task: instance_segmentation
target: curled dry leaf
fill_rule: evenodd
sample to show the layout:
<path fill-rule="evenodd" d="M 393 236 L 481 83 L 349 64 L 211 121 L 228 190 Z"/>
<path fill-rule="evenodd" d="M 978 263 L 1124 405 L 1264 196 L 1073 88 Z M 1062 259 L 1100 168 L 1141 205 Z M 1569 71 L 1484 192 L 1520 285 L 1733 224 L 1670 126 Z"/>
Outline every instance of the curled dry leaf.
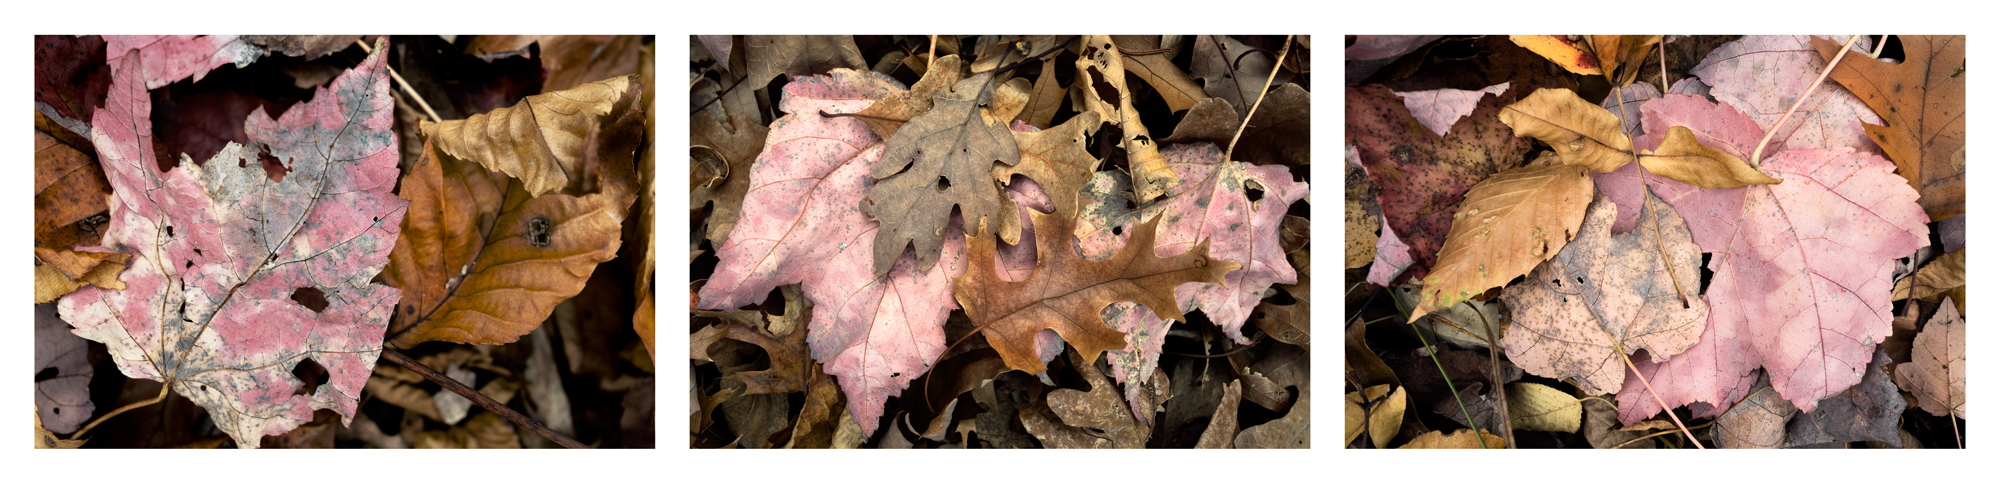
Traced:
<path fill-rule="evenodd" d="M 1856 95 L 1884 121 L 1882 125 L 1863 124 L 1866 133 L 1898 166 L 1898 171 L 1921 194 L 1919 201 L 1933 220 L 1944 219 L 1964 212 L 1965 146 L 1967 139 L 1965 127 L 1965 36 L 1923 36 L 1899 35 L 1905 54 L 1903 63 L 1892 63 L 1848 55 L 1833 70 L 1829 77 Z M 1839 42 L 1815 37 L 1810 43 L 1823 59 L 1830 62 L 1839 50 Z"/>
<path fill-rule="evenodd" d="M 1583 100 L 1567 89 L 1545 89 L 1537 89 L 1527 97 L 1502 109 L 1498 116 L 1516 135 L 1538 139 L 1550 146 L 1565 164 L 1584 166 L 1599 172 L 1610 172 L 1631 161 L 1633 151 L 1632 140 L 1621 131 L 1618 118 L 1600 107 Z"/>
<path fill-rule="evenodd" d="M 127 290 L 82 289 L 62 299 L 59 310 L 81 336 L 104 343 L 121 371 L 131 377 L 160 380 L 207 410 L 212 421 L 242 447 L 257 447 L 262 436 L 280 434 L 311 420 L 314 409 L 333 409 L 346 421 L 353 417 L 359 394 L 382 346 L 382 335 L 399 290 L 368 281 L 388 262 L 407 204 L 389 194 L 396 183 L 397 156 L 384 40 L 378 40 L 375 53 L 316 92 L 312 101 L 288 109 L 278 120 L 254 111 L 243 126 L 252 146 L 231 144 L 201 166 L 185 160 L 162 174 L 149 146 L 151 101 L 139 55 L 124 55 L 104 108 L 93 114 L 93 139 L 119 202 L 113 204 L 104 247 L 136 254 L 132 269 L 119 276 Z M 311 394 L 296 394 L 303 384 L 289 371 L 307 357 L 328 371 L 330 379 Z M 276 157 L 290 170 L 280 181 L 266 175 L 261 156 Z M 298 294 L 319 295 L 327 302 L 310 307 L 294 300 Z"/>
<path fill-rule="evenodd" d="M 557 191 L 579 196 L 592 192 L 589 187 L 598 182 L 595 166 L 585 165 L 586 151 L 599 148 L 585 144 L 584 138 L 594 128 L 613 131 L 624 127 L 611 125 L 615 122 L 639 122 L 629 111 L 644 112 L 644 106 L 635 106 L 640 86 L 636 76 L 622 76 L 582 85 L 571 89 L 529 96 L 516 105 L 497 109 L 461 120 L 423 123 L 422 130 L 426 138 L 445 153 L 521 180 L 530 196 L 538 196 Z M 627 152 L 622 155 L 629 160 L 633 153 Z"/>
<path fill-rule="evenodd" d="M 1579 166 L 1521 167 L 1499 173 L 1473 186 L 1453 216 L 1452 228 L 1425 282 L 1409 318 L 1412 322 L 1436 310 L 1456 304 L 1528 273 L 1543 261 L 1555 256 L 1578 232 L 1592 198 L 1592 178 Z"/>
<path fill-rule="evenodd" d="M 1936 416 L 1951 415 L 1961 419 L 1966 418 L 1966 345 L 1964 321 L 1954 303 L 1944 302 L 1916 338 L 1910 362 L 1897 365 L 1895 371 L 1895 383 L 1916 395 L 1920 406 L 1927 412 Z"/>
<path fill-rule="evenodd" d="M 997 167 L 1018 165 L 1021 155 L 1012 132 L 1003 120 L 990 120 L 980 114 L 980 105 L 993 100 L 994 89 L 991 74 L 982 74 L 954 83 L 949 90 L 936 92 L 932 109 L 912 119 L 887 139 L 885 152 L 869 173 L 878 183 L 868 191 L 862 210 L 868 217 L 883 224 L 875 236 L 873 274 L 884 275 L 908 248 L 914 248 L 918 269 L 927 271 L 937 263 L 955 207 L 962 217 L 964 235 L 981 239 L 991 232 L 1010 244 L 1019 243 L 1020 231 L 1011 200 L 1001 196 L 993 173 Z"/>
<path fill-rule="evenodd" d="M 1112 448 L 1142 448 L 1151 433 L 1149 423 L 1134 419 L 1133 414 L 1127 410 L 1118 390 L 1096 365 L 1082 362 L 1079 354 L 1072 352 L 1069 360 L 1078 367 L 1091 388 L 1089 393 L 1072 389 L 1056 389 L 1048 394 L 1047 401 L 1052 411 L 1064 424 L 1076 428 L 1089 428 L 1100 434 L 1108 435 Z"/>
<path fill-rule="evenodd" d="M 37 304 L 48 303 L 86 286 L 94 286 L 111 290 L 123 290 L 127 286 L 117 278 L 124 271 L 130 260 L 132 253 L 107 253 L 54 250 L 36 247 L 35 252 L 38 263 L 35 269 L 34 299 Z"/>
<path fill-rule="evenodd" d="M 747 115 L 731 114 L 730 122 L 726 125 L 710 116 L 690 116 L 691 145 L 712 148 L 726 168 L 717 170 L 716 175 L 693 188 L 689 206 L 698 209 L 706 204 L 713 203 L 707 222 L 706 238 L 717 245 L 723 242 L 737 223 L 743 206 L 744 194 L 748 190 L 751 166 L 764 144 L 770 128 L 751 121 Z"/>
<path fill-rule="evenodd" d="M 1082 104 L 1077 110 L 1095 112 L 1107 122 L 1119 127 L 1124 136 L 1118 143 L 1132 167 L 1133 192 L 1141 203 L 1151 201 L 1182 183 L 1160 154 L 1160 148 L 1133 106 L 1132 91 L 1125 86 L 1125 59 L 1118 51 L 1118 46 L 1111 43 L 1111 37 L 1102 35 L 1085 35 L 1082 40 L 1083 52 L 1076 60 L 1076 87 L 1083 92 Z"/>
<path fill-rule="evenodd" d="M 1780 180 L 1764 174 L 1728 152 L 1699 142 L 1693 132 L 1685 126 L 1674 126 L 1668 130 L 1656 149 L 1639 157 L 1639 163 L 1646 169 L 1657 175 L 1706 189 L 1731 188 L 1753 185 L 1778 184 Z"/>
<path fill-rule="evenodd" d="M 1678 214 L 1656 199 L 1634 232 L 1613 237 L 1609 232 L 1617 207 L 1602 196 L 1590 204 L 1590 211 L 1576 239 L 1547 263 L 1535 269 L 1524 283 L 1503 290 L 1513 322 L 1504 341 L 1508 357 L 1530 373 L 1558 379 L 1574 378 L 1585 395 L 1617 392 L 1624 384 L 1624 356 L 1646 348 L 1656 361 L 1681 352 L 1695 344 L 1703 329 L 1708 309 L 1698 297 L 1700 255 Z"/>
<path fill-rule="evenodd" d="M 1916 275 L 1899 280 L 1891 292 L 1893 301 L 1912 298 L 1936 302 L 1941 301 L 1940 296 L 1952 290 L 1966 286 L 1966 250 L 1962 249 L 1939 257 L 1917 270 Z"/>

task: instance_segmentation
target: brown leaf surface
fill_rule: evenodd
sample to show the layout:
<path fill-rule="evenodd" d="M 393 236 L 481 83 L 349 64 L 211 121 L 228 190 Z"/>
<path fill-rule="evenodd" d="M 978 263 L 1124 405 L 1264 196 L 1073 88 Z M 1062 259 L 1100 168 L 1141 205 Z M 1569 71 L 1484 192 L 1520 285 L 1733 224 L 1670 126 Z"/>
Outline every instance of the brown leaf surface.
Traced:
<path fill-rule="evenodd" d="M 1217 407 L 1210 420 L 1209 425 L 1202 433 L 1194 448 L 1200 449 L 1229 449 L 1233 447 L 1235 437 L 1239 432 L 1238 410 L 1241 400 L 1241 380 L 1231 380 L 1225 388 L 1222 397 L 1222 401 Z"/>
<path fill-rule="evenodd" d="M 405 292 L 385 336 L 389 346 L 407 348 L 432 339 L 475 344 L 507 344 L 539 326 L 562 301 L 580 292 L 596 266 L 617 256 L 622 225 L 636 196 L 631 165 L 614 159 L 598 165 L 605 184 L 601 192 L 581 197 L 559 194 L 532 197 L 521 183 L 434 149 L 429 149 L 403 178 L 400 196 L 411 202 L 401 235 L 380 278 Z M 597 146 L 584 149 L 594 157 Z"/>
<path fill-rule="evenodd" d="M 1940 302 L 1940 296 L 1954 289 L 1966 286 L 1966 249 L 1961 250 L 1938 257 L 1917 271 L 1915 275 L 1898 281 L 1892 291 L 1892 300 L 1912 298 L 1935 302 Z"/>
<path fill-rule="evenodd" d="M 1630 138 L 1623 133 L 1617 117 L 1601 107 L 1586 101 L 1567 89 L 1538 89 L 1527 97 L 1502 109 L 1498 118 L 1513 129 L 1516 135 L 1538 139 L 1551 147 L 1565 164 L 1585 166 L 1599 172 L 1611 172 L 1632 160 L 1633 146 Z"/>
<path fill-rule="evenodd" d="M 1622 387 L 1626 371 L 1621 356 L 1645 347 L 1656 362 L 1684 351 L 1695 344 L 1707 325 L 1708 306 L 1698 298 L 1700 253 L 1680 216 L 1656 197 L 1651 200 L 1633 232 L 1615 236 L 1609 233 L 1617 208 L 1608 198 L 1600 197 L 1591 203 L 1588 215 L 1575 239 L 1552 259 L 1529 274 L 1526 282 L 1503 290 L 1513 323 L 1503 341 L 1508 357 L 1530 373 L 1553 378 L 1572 378 L 1585 395 L 1615 392 Z"/>
<path fill-rule="evenodd" d="M 1829 77 L 1856 95 L 1883 119 L 1885 126 L 1863 125 L 1870 138 L 1898 165 L 1898 170 L 1920 194 L 1919 202 L 1932 220 L 1941 220 L 1964 212 L 1965 193 L 1966 127 L 1965 36 L 1924 36 L 1900 35 L 1906 59 L 1896 64 L 1848 55 L 1833 70 Z M 1839 43 L 1814 37 L 1811 44 L 1829 61 L 1839 52 Z"/>
<path fill-rule="evenodd" d="M 990 122 L 980 114 L 979 106 L 992 100 L 995 88 L 990 74 L 982 74 L 961 81 L 935 96 L 933 109 L 909 120 L 888 139 L 886 151 L 870 172 L 878 181 L 862 204 L 864 214 L 883 223 L 874 243 L 874 271 L 877 276 L 885 274 L 908 247 L 914 246 L 918 270 L 928 270 L 937 263 L 946 237 L 944 232 L 955 206 L 963 220 L 967 239 L 990 238 L 982 235 L 991 232 L 1010 244 L 1018 243 L 1020 235 L 1019 218 L 1012 215 L 1013 202 L 1000 194 L 993 169 L 1018 164 L 1021 156 L 1012 132 L 1001 119 Z"/>
<path fill-rule="evenodd" d="M 1084 92 L 1082 110 L 1095 112 L 1108 122 L 1121 128 L 1123 137 L 1119 146 L 1127 153 L 1137 203 L 1144 203 L 1155 199 L 1182 183 L 1158 150 L 1158 146 L 1141 119 L 1125 82 L 1125 61 L 1107 35 L 1086 36 L 1081 40 L 1082 54 L 1076 62 L 1077 75 L 1074 84 Z"/>
<path fill-rule="evenodd" d="M 1936 416 L 1951 415 L 1961 419 L 1966 418 L 1966 346 L 1965 323 L 1954 303 L 1944 302 L 1916 338 L 1909 363 L 1900 364 L 1895 367 L 1895 384 L 1916 395 L 1919 405 L 1927 412 Z"/>
<path fill-rule="evenodd" d="M 921 79 L 907 91 L 897 93 L 877 101 L 856 115 L 881 139 L 890 139 L 901 126 L 919 115 L 929 111 L 933 108 L 935 96 L 942 92 L 948 94 L 963 77 L 963 63 L 957 55 L 948 55 L 933 61 Z"/>
<path fill-rule="evenodd" d="M 100 165 L 93 157 L 50 134 L 39 130 L 34 133 L 35 147 L 35 247 L 68 250 L 80 245 L 95 245 L 101 237 L 100 227 L 104 222 L 91 220 L 108 209 L 107 199 L 112 190 Z"/>
<path fill-rule="evenodd" d="M 1120 395 L 1121 391 L 1092 363 L 1083 362 L 1079 353 L 1071 352 L 1069 358 L 1092 388 L 1087 392 L 1071 389 L 1057 389 L 1047 394 L 1047 401 L 1052 412 L 1067 426 L 1092 429 L 1094 433 L 1108 436 L 1112 448 L 1143 448 L 1151 432 L 1146 422 L 1136 421 Z"/>
<path fill-rule="evenodd" d="M 1290 294 L 1296 302 L 1288 305 L 1273 304 L 1268 298 L 1260 304 L 1252 320 L 1259 328 L 1276 340 L 1310 350 L 1311 316 L 1310 287 L 1310 255 L 1308 250 L 1300 250 L 1287 255 L 1297 273 L 1298 280 L 1296 284 L 1275 286 Z"/>
<path fill-rule="evenodd" d="M 1044 61 L 1041 72 L 1034 82 L 1028 103 L 1016 119 L 1028 122 L 1032 126 L 1045 129 L 1049 128 L 1054 116 L 1063 103 L 1066 91 L 1055 74 L 1055 63 Z"/>
<path fill-rule="evenodd" d="M 39 304 L 51 302 L 86 285 L 90 285 L 113 290 L 122 290 L 127 286 L 117 278 L 128 265 L 132 253 L 101 253 L 58 250 L 35 247 L 36 259 L 41 262 L 35 266 L 35 303 Z"/>
<path fill-rule="evenodd" d="M 1198 102 L 1210 97 L 1193 78 L 1172 62 L 1178 50 L 1142 55 L 1125 55 L 1124 66 L 1127 72 L 1138 77 L 1152 87 L 1167 104 L 1171 112 L 1178 112 L 1192 108 Z M 1152 51 L 1160 48 L 1160 35 L 1115 35 L 1110 37 L 1116 47 L 1128 51 Z"/>
<path fill-rule="evenodd" d="M 868 69 L 852 35 L 794 35 L 780 36 L 744 35 L 743 40 L 747 64 L 744 85 L 736 88 L 754 90 L 764 88 L 771 79 L 780 74 L 794 76 L 823 74 L 835 68 Z"/>
<path fill-rule="evenodd" d="M 637 122 L 645 107 L 633 105 L 640 91 L 636 76 L 624 76 L 590 83 L 572 89 L 529 96 L 516 105 L 474 115 L 466 119 L 423 124 L 422 130 L 427 138 L 446 153 L 458 158 L 471 161 L 521 180 L 530 195 L 538 196 L 560 190 L 571 195 L 588 193 L 586 184 L 595 183 L 593 168 L 584 164 L 585 151 L 598 149 L 583 142 L 593 127 L 608 132 L 631 128 L 613 123 Z M 623 155 L 629 161 L 631 153 Z"/>
<path fill-rule="evenodd" d="M 1459 205 L 1450 232 L 1425 282 L 1410 318 L 1414 321 L 1436 310 L 1462 302 L 1493 287 L 1499 287 L 1528 272 L 1563 249 L 1583 222 L 1586 207 L 1590 206 L 1594 184 L 1587 170 L 1577 166 L 1551 166 L 1547 167 L 1523 167 L 1501 172 L 1475 185 Z"/>
<path fill-rule="evenodd" d="M 713 203 L 707 222 L 706 238 L 720 247 L 740 217 L 743 200 L 749 185 L 751 167 L 762 148 L 769 130 L 766 126 L 750 121 L 748 116 L 741 114 L 731 114 L 730 124 L 726 125 L 707 115 L 690 116 L 691 146 L 713 148 L 727 168 L 708 179 L 696 179 L 701 182 L 693 187 L 689 206 L 694 209 Z M 702 168 L 699 164 L 691 164 L 690 168 Z"/>

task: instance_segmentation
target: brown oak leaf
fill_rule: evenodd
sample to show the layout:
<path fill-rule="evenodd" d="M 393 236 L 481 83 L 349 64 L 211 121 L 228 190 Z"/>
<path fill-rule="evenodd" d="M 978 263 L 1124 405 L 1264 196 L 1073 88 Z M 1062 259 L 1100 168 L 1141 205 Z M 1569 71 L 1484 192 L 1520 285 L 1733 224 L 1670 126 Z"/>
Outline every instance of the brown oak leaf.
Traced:
<path fill-rule="evenodd" d="M 1941 220 L 1964 212 L 1965 191 L 1966 127 L 1965 36 L 1918 36 L 1900 35 L 1906 58 L 1900 65 L 1848 55 L 1833 70 L 1829 77 L 1856 95 L 1884 121 L 1884 125 L 1862 124 L 1869 137 L 1897 164 L 1899 173 L 1921 194 L 1919 200 L 1932 220 Z M 1839 43 L 1815 37 L 1810 43 L 1829 63 L 1839 50 Z"/>
<path fill-rule="evenodd" d="M 982 74 L 961 81 L 935 95 L 933 108 L 904 124 L 887 141 L 887 148 L 870 173 L 878 181 L 862 204 L 867 217 L 883 222 L 874 245 L 874 271 L 877 276 L 886 274 L 907 247 L 914 246 L 918 270 L 927 270 L 938 262 L 954 205 L 963 218 L 967 238 L 988 238 L 980 235 L 993 232 L 1012 245 L 1019 242 L 1020 228 L 1010 200 L 1001 196 L 993 174 L 996 166 L 1014 166 L 1021 159 L 1013 134 L 1004 121 L 985 119 L 978 107 L 994 98 L 992 75 Z"/>

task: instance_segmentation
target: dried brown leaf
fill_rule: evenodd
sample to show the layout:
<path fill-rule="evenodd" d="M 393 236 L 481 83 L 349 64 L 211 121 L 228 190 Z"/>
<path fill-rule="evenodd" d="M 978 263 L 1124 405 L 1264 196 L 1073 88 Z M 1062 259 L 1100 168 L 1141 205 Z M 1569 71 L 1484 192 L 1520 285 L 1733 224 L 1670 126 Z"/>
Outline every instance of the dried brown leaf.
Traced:
<path fill-rule="evenodd" d="M 1633 146 L 1630 138 L 1623 133 L 1617 117 L 1601 107 L 1583 100 L 1567 89 L 1545 89 L 1537 89 L 1527 97 L 1502 109 L 1498 118 L 1513 129 L 1516 135 L 1538 139 L 1551 147 L 1565 164 L 1585 166 L 1599 172 L 1611 172 L 1633 160 Z"/>
<path fill-rule="evenodd" d="M 1965 323 L 1954 303 L 1941 303 L 1939 309 L 1916 338 L 1910 362 L 1895 367 L 1895 384 L 1916 395 L 1920 406 L 1927 412 L 1936 416 L 1951 415 L 1961 419 L 1966 418 L 1966 354 Z"/>
<path fill-rule="evenodd" d="M 1426 278 L 1410 320 L 1415 321 L 1436 310 L 1456 304 L 1528 273 L 1543 261 L 1555 256 L 1575 236 L 1591 201 L 1594 184 L 1587 170 L 1577 166 L 1520 167 L 1496 174 L 1472 187 L 1459 206 L 1437 261 Z"/>
<path fill-rule="evenodd" d="M 572 89 L 529 96 L 516 105 L 474 115 L 466 119 L 423 124 L 422 131 L 428 139 L 444 152 L 461 159 L 471 161 L 521 180 L 530 195 L 537 196 L 558 191 L 574 195 L 588 194 L 588 185 L 597 182 L 594 167 L 585 165 L 586 150 L 597 150 L 598 146 L 587 144 L 584 139 L 593 128 L 611 133 L 635 127 L 645 107 L 634 105 L 640 91 L 637 76 L 623 76 L 582 85 Z M 636 139 L 621 139 L 614 137 L 606 141 L 636 143 Z M 622 156 L 629 161 L 634 153 L 626 151 Z M 633 121 L 633 126 L 617 125 Z"/>
<path fill-rule="evenodd" d="M 1133 106 L 1133 99 L 1125 83 L 1125 70 L 1123 58 L 1108 36 L 1084 36 L 1081 41 L 1082 54 L 1076 62 L 1077 74 L 1074 84 L 1080 87 L 1084 95 L 1083 110 L 1097 113 L 1108 122 L 1121 128 L 1123 136 L 1119 145 L 1127 153 L 1137 202 L 1146 203 L 1161 196 L 1182 182 L 1158 150 L 1158 146 Z"/>
<path fill-rule="evenodd" d="M 982 74 L 961 81 L 935 95 L 933 109 L 912 119 L 887 140 L 887 148 L 870 172 L 878 181 L 861 205 L 865 216 L 883 222 L 874 242 L 874 271 L 877 276 L 885 275 L 907 248 L 914 246 L 918 270 L 928 270 L 938 262 L 954 206 L 962 217 L 968 239 L 984 238 L 991 232 L 1010 244 L 1018 244 L 1021 230 L 1010 199 L 1001 196 L 993 175 L 995 168 L 1019 164 L 1021 155 L 1012 132 L 1002 120 L 987 121 L 979 112 L 979 106 L 992 100 L 995 88 L 990 74 Z"/>

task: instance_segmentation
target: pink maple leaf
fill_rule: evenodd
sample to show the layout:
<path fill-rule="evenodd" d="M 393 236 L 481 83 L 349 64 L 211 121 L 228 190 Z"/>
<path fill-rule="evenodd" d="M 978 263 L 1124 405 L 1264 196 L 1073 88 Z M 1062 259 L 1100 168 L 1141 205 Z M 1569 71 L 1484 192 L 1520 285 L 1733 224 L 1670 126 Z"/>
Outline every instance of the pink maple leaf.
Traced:
<path fill-rule="evenodd" d="M 198 82 L 214 68 L 228 64 L 244 67 L 267 54 L 266 50 L 233 35 L 198 36 L 186 35 L 106 35 L 105 39 L 107 52 L 106 59 L 115 78 L 126 67 L 123 58 L 129 55 L 138 58 L 139 79 L 143 80 L 144 89 L 151 90 L 191 77 Z"/>
<path fill-rule="evenodd" d="M 1397 92 L 1414 118 L 1440 136 L 1444 136 L 1459 119 L 1471 113 L 1484 95 L 1490 94 L 1498 96 L 1506 92 L 1511 83 L 1502 83 L 1478 90 L 1442 89 L 1408 92 Z"/>
<path fill-rule="evenodd" d="M 386 265 L 408 203 L 390 193 L 398 178 L 398 151 L 383 40 L 375 53 L 316 92 L 311 101 L 289 109 L 275 121 L 259 108 L 244 123 L 249 145 L 231 143 L 201 166 L 185 160 L 163 173 L 154 159 L 151 143 L 151 60 L 166 65 L 199 65 L 209 52 L 186 50 L 121 55 L 104 107 L 94 111 L 91 137 L 116 195 L 103 241 L 105 248 L 137 254 L 121 277 L 127 288 L 121 292 L 87 287 L 60 300 L 58 309 L 79 335 L 105 344 L 116 364 L 129 377 L 161 380 L 208 411 L 215 424 L 243 447 L 255 448 L 262 436 L 282 434 L 311 419 L 315 409 L 331 409 L 351 421 L 361 391 L 379 355 L 387 322 L 401 291 L 369 281 Z M 308 357 L 329 372 L 329 381 L 310 394 L 294 394 L 302 384 L 289 371 Z M 264 157 L 275 158 L 287 171 L 279 180 L 265 172 Z"/>
<path fill-rule="evenodd" d="M 1712 87 L 1711 95 L 1719 101 L 1734 107 L 1750 118 L 1763 130 L 1769 130 L 1814 83 L 1826 63 L 1809 43 L 1810 36 L 1749 36 L 1719 46 L 1690 72 Z M 1776 139 L 1782 139 L 1787 145 L 1766 147 L 1766 154 L 1782 148 L 1828 148 L 1849 147 L 1858 150 L 1877 151 L 1858 121 L 1881 125 L 1881 119 L 1857 97 L 1838 86 L 1821 86 L 1778 131 Z M 1855 48 L 1865 53 L 1870 42 L 1856 42 Z M 1843 42 L 1848 36 L 1841 35 L 1833 38 Z"/>

